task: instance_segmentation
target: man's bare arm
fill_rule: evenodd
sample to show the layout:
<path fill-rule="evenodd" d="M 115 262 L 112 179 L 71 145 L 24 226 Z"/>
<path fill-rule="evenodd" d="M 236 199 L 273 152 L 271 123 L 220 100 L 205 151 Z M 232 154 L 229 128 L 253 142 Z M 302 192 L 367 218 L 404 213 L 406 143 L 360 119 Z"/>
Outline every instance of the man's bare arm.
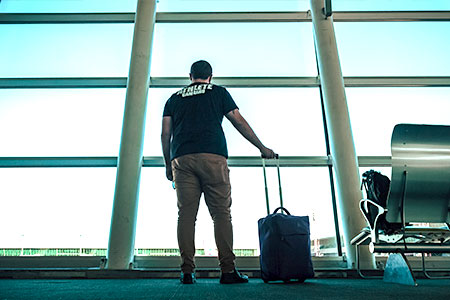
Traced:
<path fill-rule="evenodd" d="M 166 169 L 166 176 L 168 180 L 172 181 L 173 179 L 170 156 L 170 148 L 172 136 L 172 118 L 169 116 L 164 116 L 163 119 L 162 124 L 161 141 L 163 153 Z"/>
<path fill-rule="evenodd" d="M 251 143 L 261 151 L 262 157 L 267 158 L 274 158 L 276 154 L 270 149 L 264 146 L 252 129 L 248 123 L 240 113 L 238 109 L 235 109 L 226 114 L 227 119 L 229 120 L 238 131 L 243 136 Z"/>

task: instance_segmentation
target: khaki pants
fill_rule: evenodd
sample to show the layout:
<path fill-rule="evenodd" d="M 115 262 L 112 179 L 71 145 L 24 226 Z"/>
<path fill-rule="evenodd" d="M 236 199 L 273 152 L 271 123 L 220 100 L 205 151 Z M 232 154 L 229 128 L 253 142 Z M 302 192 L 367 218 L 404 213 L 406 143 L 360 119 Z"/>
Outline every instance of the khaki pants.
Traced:
<path fill-rule="evenodd" d="M 187 273 L 193 273 L 195 266 L 194 260 L 195 250 L 194 238 L 195 236 L 195 225 L 201 194 L 204 193 L 204 197 L 211 216 L 214 223 L 214 230 L 216 245 L 218 249 L 219 259 L 219 264 L 222 272 L 230 272 L 234 270 L 233 235 L 230 210 L 231 204 L 231 187 L 229 179 L 229 171 L 226 158 L 220 155 L 205 153 L 187 154 L 177 158 L 172 161 L 172 168 L 178 200 L 178 222 L 177 233 L 182 263 L 181 268 L 182 272 Z"/>

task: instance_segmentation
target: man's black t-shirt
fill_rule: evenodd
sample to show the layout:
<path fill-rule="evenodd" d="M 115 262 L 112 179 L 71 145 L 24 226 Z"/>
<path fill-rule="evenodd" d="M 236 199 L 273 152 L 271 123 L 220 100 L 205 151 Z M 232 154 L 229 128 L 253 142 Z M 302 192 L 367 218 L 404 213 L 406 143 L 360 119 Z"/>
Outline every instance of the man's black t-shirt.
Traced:
<path fill-rule="evenodd" d="M 173 137 L 171 145 L 171 159 L 187 154 L 196 153 L 211 153 L 228 157 L 227 147 L 224 133 L 222 127 L 223 116 L 234 109 L 238 108 L 231 96 L 225 88 L 213 84 L 203 83 L 193 83 L 172 95 L 166 103 L 164 110 L 163 116 L 172 116 L 172 121 Z"/>

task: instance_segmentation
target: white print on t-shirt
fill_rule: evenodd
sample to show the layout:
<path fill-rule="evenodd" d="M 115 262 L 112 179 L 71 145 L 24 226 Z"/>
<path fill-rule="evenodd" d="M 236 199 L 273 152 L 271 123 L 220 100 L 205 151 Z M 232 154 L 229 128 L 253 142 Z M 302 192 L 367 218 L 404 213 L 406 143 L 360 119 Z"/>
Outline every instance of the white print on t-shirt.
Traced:
<path fill-rule="evenodd" d="M 208 88 L 209 91 L 210 90 L 212 90 L 213 86 L 212 84 L 200 84 L 198 85 L 194 85 L 186 87 L 178 92 L 177 95 L 180 95 L 180 93 L 182 97 L 187 97 L 200 94 L 204 94 Z"/>

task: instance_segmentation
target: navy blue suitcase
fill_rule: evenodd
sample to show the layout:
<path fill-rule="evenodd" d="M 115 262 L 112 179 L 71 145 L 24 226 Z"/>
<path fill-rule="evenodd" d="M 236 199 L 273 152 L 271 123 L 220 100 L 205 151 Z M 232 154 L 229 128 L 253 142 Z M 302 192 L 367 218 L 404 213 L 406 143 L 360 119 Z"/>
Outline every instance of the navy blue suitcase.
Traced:
<path fill-rule="evenodd" d="M 258 222 L 260 249 L 260 259 L 261 277 L 265 282 L 281 280 L 288 282 L 291 280 L 297 280 L 302 282 L 306 279 L 315 277 L 311 259 L 309 217 L 307 216 L 292 216 L 284 207 L 279 207 L 271 214 L 264 218 L 259 219 Z M 285 211 L 287 215 L 276 212 L 281 209 Z"/>
<path fill-rule="evenodd" d="M 260 261 L 261 277 L 264 282 L 283 280 L 285 282 L 292 280 L 297 280 L 302 282 L 306 279 L 315 277 L 311 257 L 309 216 L 293 216 L 283 206 L 281 183 L 279 167 L 279 160 L 277 156 L 277 165 L 280 201 L 280 207 L 270 214 L 266 175 L 265 162 L 263 158 L 263 165 L 267 210 L 268 216 L 258 220 L 258 224 L 260 251 Z M 281 213 L 277 212 L 281 209 Z"/>

